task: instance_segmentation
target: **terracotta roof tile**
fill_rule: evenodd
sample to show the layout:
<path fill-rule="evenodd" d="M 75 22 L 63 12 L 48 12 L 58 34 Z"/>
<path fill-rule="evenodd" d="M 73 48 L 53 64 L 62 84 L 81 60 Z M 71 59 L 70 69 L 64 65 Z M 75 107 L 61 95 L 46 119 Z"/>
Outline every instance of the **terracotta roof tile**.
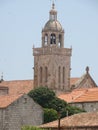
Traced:
<path fill-rule="evenodd" d="M 6 107 L 16 100 L 25 93 L 26 94 L 32 90 L 33 88 L 33 80 L 17 80 L 13 81 L 4 81 L 0 83 L 0 85 L 1 89 L 5 87 L 6 89 L 8 86 L 9 91 L 8 95 L 0 96 L 0 108 L 5 108 Z"/>
<path fill-rule="evenodd" d="M 58 95 L 59 98 L 64 100 L 68 102 L 68 103 L 72 103 L 85 102 L 93 102 L 98 101 L 98 88 L 87 88 L 89 89 L 81 88 L 83 89 L 78 89 L 71 91 L 73 92 L 62 94 L 59 96 Z"/>
<path fill-rule="evenodd" d="M 0 83 L 1 88 L 3 86 L 10 88 L 9 89 L 9 94 L 13 94 L 26 93 L 26 94 L 31 90 L 33 89 L 33 80 L 17 80 L 13 81 L 4 81 Z"/>
<path fill-rule="evenodd" d="M 84 94 L 87 90 L 88 89 L 78 89 L 74 90 L 71 92 L 59 95 L 58 97 L 61 99 L 65 100 L 67 103 L 71 103 L 72 102 L 79 97 Z"/>
<path fill-rule="evenodd" d="M 82 95 L 73 101 L 76 102 L 94 102 L 98 101 L 98 88 L 92 88 L 90 89 L 89 89 Z"/>
<path fill-rule="evenodd" d="M 81 78 L 71 78 L 70 80 L 70 84 L 71 86 L 76 84 L 76 82 Z"/>
<path fill-rule="evenodd" d="M 60 125 L 62 128 L 67 127 L 77 127 L 75 126 L 79 127 L 81 126 L 81 127 L 85 126 L 83 127 L 87 126 L 91 127 L 94 126 L 98 126 L 98 112 L 92 112 L 90 113 L 86 113 L 76 114 L 65 118 L 61 119 L 61 123 L 60 124 L 62 125 Z M 57 128 L 58 126 L 58 121 L 54 121 L 46 124 L 44 124 L 39 127 L 44 128 Z"/>
<path fill-rule="evenodd" d="M 0 96 L 0 108 L 6 108 L 8 106 L 12 103 L 23 95 L 24 94 L 18 94 L 16 95 L 12 95 Z"/>

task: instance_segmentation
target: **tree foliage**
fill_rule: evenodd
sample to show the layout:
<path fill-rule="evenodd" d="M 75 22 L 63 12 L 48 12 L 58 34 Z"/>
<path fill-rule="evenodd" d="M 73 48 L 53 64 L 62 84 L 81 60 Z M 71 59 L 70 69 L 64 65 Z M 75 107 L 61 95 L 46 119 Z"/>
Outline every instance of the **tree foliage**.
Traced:
<path fill-rule="evenodd" d="M 67 105 L 66 110 L 67 111 L 69 116 L 75 114 L 82 112 L 84 112 L 86 111 L 75 106 Z"/>
<path fill-rule="evenodd" d="M 58 112 L 62 111 L 67 105 L 67 103 L 63 100 L 60 99 L 56 97 L 54 97 L 51 101 L 50 103 L 49 101 L 49 108 L 53 108 L 54 109 Z"/>
<path fill-rule="evenodd" d="M 46 87 L 40 87 L 35 89 L 30 92 L 29 93 L 28 95 L 32 98 L 39 104 L 44 108 L 48 108 L 46 109 L 44 109 L 44 123 L 52 121 L 58 118 L 58 114 L 59 114 L 61 118 L 66 116 L 71 115 L 82 112 L 83 112 L 85 111 L 77 107 L 72 106 L 68 104 L 63 100 L 60 99 L 56 97 L 55 93 L 53 91 Z"/>
<path fill-rule="evenodd" d="M 32 98 L 39 104 L 43 107 L 46 108 L 50 107 L 49 106 L 48 107 L 49 101 L 50 103 L 53 98 L 54 100 L 55 94 L 53 91 L 46 87 L 38 87 L 40 88 L 36 88 L 35 90 L 30 91 L 28 95 Z"/>
<path fill-rule="evenodd" d="M 58 117 L 57 111 L 53 109 L 51 109 L 45 108 L 44 111 L 44 123 L 46 123 L 56 120 Z"/>

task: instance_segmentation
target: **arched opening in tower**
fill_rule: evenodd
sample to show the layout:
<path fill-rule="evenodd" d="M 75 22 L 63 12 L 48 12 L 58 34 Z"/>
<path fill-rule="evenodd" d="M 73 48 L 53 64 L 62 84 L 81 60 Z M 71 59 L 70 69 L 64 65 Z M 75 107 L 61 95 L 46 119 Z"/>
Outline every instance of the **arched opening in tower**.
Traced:
<path fill-rule="evenodd" d="M 50 44 L 56 44 L 56 38 L 55 34 L 51 34 L 50 39 Z"/>
<path fill-rule="evenodd" d="M 62 37 L 60 33 L 59 37 L 59 41 L 58 46 L 61 47 Z"/>
<path fill-rule="evenodd" d="M 48 43 L 48 34 L 45 34 L 44 41 L 45 45 L 49 44 Z"/>

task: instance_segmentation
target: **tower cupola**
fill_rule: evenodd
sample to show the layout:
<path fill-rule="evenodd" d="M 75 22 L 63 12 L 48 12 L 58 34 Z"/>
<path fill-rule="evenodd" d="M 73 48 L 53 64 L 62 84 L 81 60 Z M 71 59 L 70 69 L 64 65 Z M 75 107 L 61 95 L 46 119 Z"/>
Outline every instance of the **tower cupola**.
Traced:
<path fill-rule="evenodd" d="M 57 12 L 55 8 L 55 4 L 53 2 L 52 7 L 52 8 L 49 13 L 49 19 L 46 23 L 42 31 L 42 47 L 51 46 L 53 46 L 63 48 L 64 46 L 64 31 L 61 24 L 60 23 L 57 19 Z"/>

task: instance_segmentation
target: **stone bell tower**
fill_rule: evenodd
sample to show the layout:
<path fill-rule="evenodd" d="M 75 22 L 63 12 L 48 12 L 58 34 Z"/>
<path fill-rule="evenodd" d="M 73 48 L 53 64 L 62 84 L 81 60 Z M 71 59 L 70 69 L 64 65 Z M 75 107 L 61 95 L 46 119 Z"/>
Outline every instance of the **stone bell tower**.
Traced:
<path fill-rule="evenodd" d="M 34 87 L 46 86 L 54 90 L 67 91 L 71 90 L 70 89 L 70 61 L 71 53 L 72 49 L 70 48 L 64 48 L 64 31 L 61 25 L 57 19 L 57 12 L 55 9 L 55 5 L 53 2 L 52 7 L 52 8 L 49 13 L 49 18 L 48 22 L 47 22 L 42 30 L 42 47 L 40 48 L 33 48 L 34 62 Z"/>

